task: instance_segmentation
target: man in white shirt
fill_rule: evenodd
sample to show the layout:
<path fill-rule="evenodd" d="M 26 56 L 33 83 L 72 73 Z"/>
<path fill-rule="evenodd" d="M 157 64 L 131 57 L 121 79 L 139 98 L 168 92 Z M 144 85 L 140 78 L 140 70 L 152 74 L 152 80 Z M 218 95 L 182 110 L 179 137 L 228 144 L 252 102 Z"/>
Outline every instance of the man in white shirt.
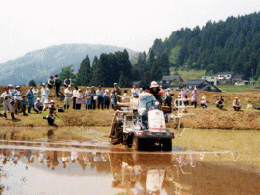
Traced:
<path fill-rule="evenodd" d="M 48 97 L 50 92 L 48 88 L 47 88 L 45 83 L 42 84 L 41 93 L 41 102 L 44 103 L 46 99 L 47 101 L 48 99 Z"/>
<path fill-rule="evenodd" d="M 7 119 L 7 115 L 8 109 L 11 113 L 12 119 L 15 120 L 13 109 L 13 107 L 12 107 L 10 102 L 11 98 L 11 94 L 9 92 L 8 86 L 5 90 L 5 91 L 1 96 L 3 99 L 3 103 L 4 115 L 5 119 Z"/>
<path fill-rule="evenodd" d="M 64 90 L 65 99 L 64 97 L 64 110 L 67 108 L 68 111 L 70 104 L 73 93 L 71 89 L 71 85 L 67 85 L 69 86 Z"/>
<path fill-rule="evenodd" d="M 131 95 L 134 97 L 138 97 L 139 95 L 139 90 L 137 89 L 135 84 L 133 84 L 133 88 L 131 90 Z"/>
<path fill-rule="evenodd" d="M 16 90 L 14 92 L 14 101 L 15 105 L 14 107 L 16 115 L 18 112 L 19 111 L 23 110 L 22 109 L 22 102 L 21 104 L 23 94 L 19 86 L 16 86 Z"/>
<path fill-rule="evenodd" d="M 104 91 L 103 91 L 101 86 L 99 86 L 96 92 L 96 94 L 98 98 L 98 109 L 100 109 L 100 104 L 103 111 L 103 103 L 104 95 Z"/>

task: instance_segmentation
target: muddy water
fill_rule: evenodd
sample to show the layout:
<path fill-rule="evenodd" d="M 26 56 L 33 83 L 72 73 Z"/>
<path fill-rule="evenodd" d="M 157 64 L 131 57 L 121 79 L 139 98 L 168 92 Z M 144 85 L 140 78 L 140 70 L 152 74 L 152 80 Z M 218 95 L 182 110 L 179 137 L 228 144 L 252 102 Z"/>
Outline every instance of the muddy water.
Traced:
<path fill-rule="evenodd" d="M 260 177 L 252 166 L 245 166 L 243 162 L 239 162 L 239 154 L 231 151 L 220 151 L 216 152 L 204 151 L 187 151 L 183 148 L 179 147 L 173 147 L 173 151 L 167 153 L 159 152 L 137 152 L 130 149 L 112 148 L 106 144 L 98 144 L 89 140 L 82 143 L 55 141 L 52 134 L 48 135 L 45 141 L 37 141 L 33 140 L 27 141 L 16 138 L 0 140 L 0 156 L 1 176 L 0 185 L 3 189 L 2 194 L 29 195 L 48 194 L 52 195 L 99 194 L 123 194 L 200 194 L 258 194 L 260 191 Z"/>

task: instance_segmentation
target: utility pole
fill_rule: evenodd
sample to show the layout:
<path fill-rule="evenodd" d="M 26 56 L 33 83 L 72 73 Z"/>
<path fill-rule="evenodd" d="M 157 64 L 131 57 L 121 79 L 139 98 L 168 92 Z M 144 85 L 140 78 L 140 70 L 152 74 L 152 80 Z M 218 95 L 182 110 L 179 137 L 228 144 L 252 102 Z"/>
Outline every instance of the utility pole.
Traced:
<path fill-rule="evenodd" d="M 252 79 L 254 85 L 253 73 L 253 68 L 251 69 L 252 73 Z"/>

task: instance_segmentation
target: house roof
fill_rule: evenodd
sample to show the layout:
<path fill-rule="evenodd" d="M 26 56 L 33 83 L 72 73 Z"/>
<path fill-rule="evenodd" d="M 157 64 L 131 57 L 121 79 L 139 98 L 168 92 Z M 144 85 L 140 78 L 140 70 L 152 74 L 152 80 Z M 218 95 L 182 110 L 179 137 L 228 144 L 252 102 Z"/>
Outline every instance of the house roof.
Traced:
<path fill-rule="evenodd" d="M 163 76 L 162 79 L 164 81 L 171 81 L 180 79 L 182 78 L 178 75 L 175 75 L 171 76 Z"/>
<path fill-rule="evenodd" d="M 143 82 L 141 81 L 133 81 L 132 83 L 136 85 L 139 85 Z"/>
<path fill-rule="evenodd" d="M 209 83 L 205 80 L 191 80 L 186 83 L 184 84 L 189 85 L 199 85 L 203 83 Z"/>
<path fill-rule="evenodd" d="M 215 75 L 222 75 L 229 74 L 234 75 L 234 72 L 219 72 Z"/>
<path fill-rule="evenodd" d="M 243 75 L 235 75 L 234 74 L 233 79 L 238 78 L 243 78 L 245 76 Z"/>

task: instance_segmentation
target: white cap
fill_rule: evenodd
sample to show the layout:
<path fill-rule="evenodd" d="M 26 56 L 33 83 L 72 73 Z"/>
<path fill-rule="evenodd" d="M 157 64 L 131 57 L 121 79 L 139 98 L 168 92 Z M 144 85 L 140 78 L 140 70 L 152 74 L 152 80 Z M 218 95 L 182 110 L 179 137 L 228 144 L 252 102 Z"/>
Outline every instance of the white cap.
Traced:
<path fill-rule="evenodd" d="M 172 89 L 168 88 L 167 87 L 167 91 L 170 91 Z"/>
<path fill-rule="evenodd" d="M 109 89 L 106 89 L 105 92 L 109 92 Z"/>
<path fill-rule="evenodd" d="M 71 85 L 68 85 L 68 87 L 71 87 Z"/>
<path fill-rule="evenodd" d="M 12 87 L 12 84 L 9 84 L 9 87 Z"/>
<path fill-rule="evenodd" d="M 37 97 L 37 101 L 40 101 L 42 99 L 38 98 Z"/>
<path fill-rule="evenodd" d="M 16 86 L 16 88 L 20 88 L 20 86 Z"/>
<path fill-rule="evenodd" d="M 238 99 L 238 97 L 235 97 L 235 99 Z"/>
<path fill-rule="evenodd" d="M 47 85 L 44 83 L 42 83 L 42 85 Z"/>
<path fill-rule="evenodd" d="M 114 85 L 117 85 L 117 83 L 114 83 Z"/>
<path fill-rule="evenodd" d="M 48 103 L 48 100 L 45 100 L 44 102 L 45 104 Z"/>
<path fill-rule="evenodd" d="M 54 100 L 51 100 L 50 103 L 54 103 Z"/>
<path fill-rule="evenodd" d="M 152 81 L 150 87 L 151 88 L 155 87 L 159 87 L 158 83 L 156 81 Z"/>
<path fill-rule="evenodd" d="M 202 96 L 202 99 L 205 99 L 205 96 Z"/>

